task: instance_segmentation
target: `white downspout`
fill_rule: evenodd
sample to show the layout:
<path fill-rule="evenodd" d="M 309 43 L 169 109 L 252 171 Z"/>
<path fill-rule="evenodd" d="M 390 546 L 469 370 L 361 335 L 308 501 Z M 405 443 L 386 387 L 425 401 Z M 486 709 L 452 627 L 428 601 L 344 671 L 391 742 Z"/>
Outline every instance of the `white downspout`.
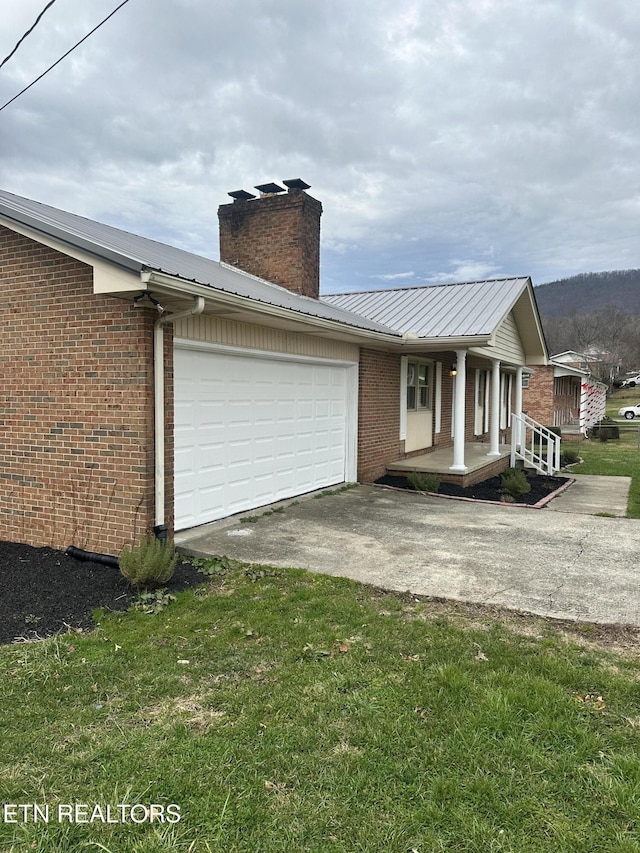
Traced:
<path fill-rule="evenodd" d="M 163 327 L 168 324 L 184 318 L 202 313 L 205 303 L 204 297 L 196 296 L 192 307 L 183 311 L 161 317 L 154 323 L 154 339 L 153 343 L 154 357 L 154 444 L 155 466 L 155 521 L 154 532 L 157 538 L 166 539 L 165 510 L 165 411 L 164 334 Z"/>

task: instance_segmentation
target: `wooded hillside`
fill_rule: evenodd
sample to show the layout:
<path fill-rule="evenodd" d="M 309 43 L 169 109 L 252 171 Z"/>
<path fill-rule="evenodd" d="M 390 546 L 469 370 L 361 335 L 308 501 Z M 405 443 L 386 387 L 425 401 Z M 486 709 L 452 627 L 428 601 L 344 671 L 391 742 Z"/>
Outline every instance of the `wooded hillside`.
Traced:
<path fill-rule="evenodd" d="M 601 312 L 605 308 L 612 306 L 620 309 L 626 313 L 636 315 L 640 314 L 640 269 L 581 274 L 535 287 L 535 295 L 540 313 L 543 318 L 555 318 L 568 317 L 574 314 L 592 314 Z"/>
<path fill-rule="evenodd" d="M 628 370 L 640 369 L 640 269 L 607 272 L 585 273 L 535 287 L 535 294 L 550 355 L 571 349 L 583 354 L 591 353 L 595 358 L 590 365 L 593 375 L 606 382 L 611 382 Z"/>

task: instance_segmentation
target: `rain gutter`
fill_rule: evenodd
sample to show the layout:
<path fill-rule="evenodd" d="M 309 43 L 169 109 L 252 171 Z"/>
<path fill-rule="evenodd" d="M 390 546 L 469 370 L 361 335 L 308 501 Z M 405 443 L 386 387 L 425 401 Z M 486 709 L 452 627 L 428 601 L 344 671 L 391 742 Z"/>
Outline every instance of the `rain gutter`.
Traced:
<path fill-rule="evenodd" d="M 346 320 L 331 319 L 299 311 L 293 308 L 275 305 L 245 296 L 224 291 L 211 286 L 185 280 L 168 274 L 155 271 L 146 271 L 141 273 L 141 279 L 147 289 L 153 286 L 164 288 L 180 295 L 203 296 L 227 307 L 246 310 L 248 308 L 264 315 L 286 320 L 297 320 L 327 331 L 338 331 L 388 344 L 402 345 L 402 337 L 399 333 L 380 331 L 352 325 Z"/>

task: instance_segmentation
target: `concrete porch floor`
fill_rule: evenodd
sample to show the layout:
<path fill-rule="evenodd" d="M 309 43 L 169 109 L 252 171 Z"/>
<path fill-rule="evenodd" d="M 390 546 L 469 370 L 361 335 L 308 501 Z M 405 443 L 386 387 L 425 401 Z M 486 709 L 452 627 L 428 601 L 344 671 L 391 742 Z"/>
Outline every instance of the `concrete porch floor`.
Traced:
<path fill-rule="evenodd" d="M 465 464 L 468 470 L 463 474 L 451 472 L 449 468 L 453 462 L 453 447 L 448 447 L 435 450 L 431 452 L 408 458 L 395 461 L 387 466 L 387 473 L 402 475 L 413 471 L 438 475 L 441 481 L 455 483 L 464 487 L 475 484 L 496 475 L 509 467 L 511 446 L 504 444 L 499 447 L 500 457 L 488 456 L 489 443 L 465 443 Z"/>

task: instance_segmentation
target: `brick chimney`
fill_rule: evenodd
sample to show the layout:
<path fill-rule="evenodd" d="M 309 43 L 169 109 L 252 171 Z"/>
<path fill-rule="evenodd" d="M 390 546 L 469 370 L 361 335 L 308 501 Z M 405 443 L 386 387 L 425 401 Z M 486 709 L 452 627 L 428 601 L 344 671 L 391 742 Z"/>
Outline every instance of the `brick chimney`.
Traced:
<path fill-rule="evenodd" d="M 283 181 L 288 191 L 276 184 L 257 185 L 261 197 L 241 190 L 229 193 L 234 199 L 232 203 L 221 205 L 218 210 L 220 250 L 220 260 L 290 290 L 315 299 L 319 299 L 319 264 L 321 203 L 304 192 L 310 186 L 300 179 Z"/>

